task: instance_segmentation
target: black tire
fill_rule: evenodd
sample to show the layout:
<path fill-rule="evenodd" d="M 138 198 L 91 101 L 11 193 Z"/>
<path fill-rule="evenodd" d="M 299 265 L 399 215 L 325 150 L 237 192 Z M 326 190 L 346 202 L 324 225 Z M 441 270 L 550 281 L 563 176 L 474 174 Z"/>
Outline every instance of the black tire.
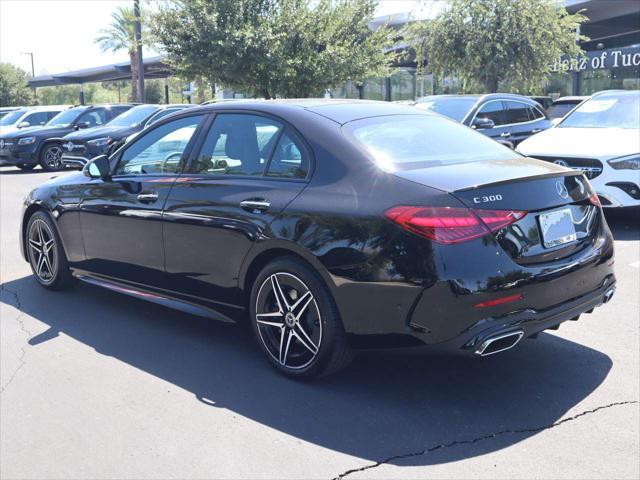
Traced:
<path fill-rule="evenodd" d="M 44 288 L 55 290 L 62 290 L 70 287 L 75 283 L 68 264 L 66 256 L 56 229 L 50 217 L 43 211 L 37 211 L 30 217 L 25 234 L 25 247 L 30 266 L 37 282 Z"/>
<path fill-rule="evenodd" d="M 349 346 L 337 308 L 328 289 L 319 275 L 303 262 L 293 257 L 281 257 L 268 264 L 257 276 L 252 286 L 250 302 L 250 320 L 258 345 L 272 365 L 279 371 L 290 377 L 302 379 L 327 375 L 343 368 L 351 361 L 354 355 Z M 281 292 L 281 296 L 275 295 L 276 287 Z"/>
<path fill-rule="evenodd" d="M 22 170 L 28 171 L 33 170 L 36 166 L 36 164 L 20 164 L 22 165 L 17 165 L 18 168 Z"/>
<path fill-rule="evenodd" d="M 59 171 L 65 168 L 61 158 L 62 156 L 62 147 L 59 143 L 53 142 L 45 144 L 41 151 L 39 161 L 43 169 L 47 171 Z"/>

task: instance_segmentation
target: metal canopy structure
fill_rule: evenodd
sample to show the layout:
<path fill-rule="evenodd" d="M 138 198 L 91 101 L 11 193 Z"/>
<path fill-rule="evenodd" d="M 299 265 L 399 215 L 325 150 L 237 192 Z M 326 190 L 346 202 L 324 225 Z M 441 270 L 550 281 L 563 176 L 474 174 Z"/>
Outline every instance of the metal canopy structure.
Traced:
<path fill-rule="evenodd" d="M 131 78 L 131 66 L 129 62 L 123 62 L 103 66 L 84 69 L 57 74 L 36 76 L 28 82 L 31 87 L 40 87 L 98 82 L 124 80 Z M 160 56 L 144 59 L 144 79 L 157 78 L 165 78 L 173 74 L 173 70 L 164 62 L 164 58 Z"/>

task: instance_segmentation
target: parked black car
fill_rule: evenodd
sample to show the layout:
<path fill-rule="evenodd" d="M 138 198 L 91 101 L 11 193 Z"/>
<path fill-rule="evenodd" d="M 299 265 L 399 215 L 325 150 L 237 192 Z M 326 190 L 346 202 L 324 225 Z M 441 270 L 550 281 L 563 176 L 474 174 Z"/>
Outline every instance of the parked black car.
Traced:
<path fill-rule="evenodd" d="M 93 157 L 107 153 L 109 147 L 149 126 L 169 114 L 182 110 L 191 106 L 186 104 L 152 105 L 145 104 L 136 106 L 115 118 L 102 127 L 97 127 L 84 131 L 75 131 L 62 138 L 62 145 L 63 149 L 62 161 L 65 166 L 82 167 Z"/>
<path fill-rule="evenodd" d="M 522 156 L 449 119 L 410 107 L 382 102 L 308 100 L 239 102 L 195 107 L 158 121 L 109 157 L 97 156 L 80 171 L 54 179 L 30 192 L 25 200 L 20 237 L 24 255 L 40 285 L 54 290 L 72 285 L 73 277 L 126 294 L 225 321 L 249 321 L 259 346 L 269 361 L 283 373 L 298 377 L 325 374 L 346 365 L 354 348 L 390 346 L 430 346 L 478 356 L 497 353 L 608 301 L 614 293 L 613 241 L 594 192 L 581 172 Z"/>
<path fill-rule="evenodd" d="M 556 100 L 547 108 L 546 112 L 553 124 L 557 124 L 563 118 L 572 110 L 588 98 L 588 96 L 567 96 L 565 97 L 561 97 Z"/>
<path fill-rule="evenodd" d="M 64 168 L 62 161 L 62 137 L 73 131 L 104 125 L 119 115 L 132 108 L 135 104 L 117 104 L 113 105 L 102 105 L 80 106 L 63 111 L 53 118 L 43 127 L 24 128 L 19 131 L 0 136 L 0 165 L 17 165 L 27 169 L 40 164 L 44 170 L 55 171 Z"/>
<path fill-rule="evenodd" d="M 415 107 L 442 114 L 479 131 L 484 134 L 512 148 L 530 136 L 552 126 L 551 122 L 538 103 L 528 97 L 512 94 L 488 94 L 486 95 L 439 95 L 424 97 L 416 102 Z"/>

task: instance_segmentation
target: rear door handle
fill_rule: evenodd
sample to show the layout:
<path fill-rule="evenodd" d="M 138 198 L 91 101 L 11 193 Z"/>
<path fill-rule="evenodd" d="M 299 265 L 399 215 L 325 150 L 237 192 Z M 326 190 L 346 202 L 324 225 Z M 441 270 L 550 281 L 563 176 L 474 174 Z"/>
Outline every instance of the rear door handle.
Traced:
<path fill-rule="evenodd" d="M 511 136 L 511 133 L 507 132 L 504 132 L 500 134 L 501 137 L 506 138 L 507 138 Z"/>
<path fill-rule="evenodd" d="M 152 203 L 158 200 L 158 194 L 154 192 L 149 192 L 145 193 L 140 193 L 137 197 L 138 201 L 142 202 L 143 203 Z"/>
<path fill-rule="evenodd" d="M 240 207 L 245 210 L 254 212 L 256 211 L 263 212 L 267 210 L 270 206 L 270 202 L 265 199 L 248 199 L 240 202 Z"/>

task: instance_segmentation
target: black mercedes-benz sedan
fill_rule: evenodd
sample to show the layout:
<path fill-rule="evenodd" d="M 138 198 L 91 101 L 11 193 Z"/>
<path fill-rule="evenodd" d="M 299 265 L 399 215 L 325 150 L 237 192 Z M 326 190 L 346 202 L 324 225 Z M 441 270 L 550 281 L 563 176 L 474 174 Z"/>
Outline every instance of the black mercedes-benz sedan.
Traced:
<path fill-rule="evenodd" d="M 525 157 L 452 120 L 408 106 L 362 101 L 303 100 L 225 103 L 192 108 L 157 122 L 108 157 L 97 156 L 80 171 L 57 177 L 30 192 L 25 199 L 21 236 L 24 256 L 41 286 L 55 290 L 70 286 L 76 279 L 222 321 L 248 322 L 265 357 L 281 372 L 299 378 L 331 373 L 345 365 L 358 348 L 426 346 L 478 356 L 498 353 L 609 301 L 615 290 L 613 242 L 598 200 L 582 172 Z"/>

